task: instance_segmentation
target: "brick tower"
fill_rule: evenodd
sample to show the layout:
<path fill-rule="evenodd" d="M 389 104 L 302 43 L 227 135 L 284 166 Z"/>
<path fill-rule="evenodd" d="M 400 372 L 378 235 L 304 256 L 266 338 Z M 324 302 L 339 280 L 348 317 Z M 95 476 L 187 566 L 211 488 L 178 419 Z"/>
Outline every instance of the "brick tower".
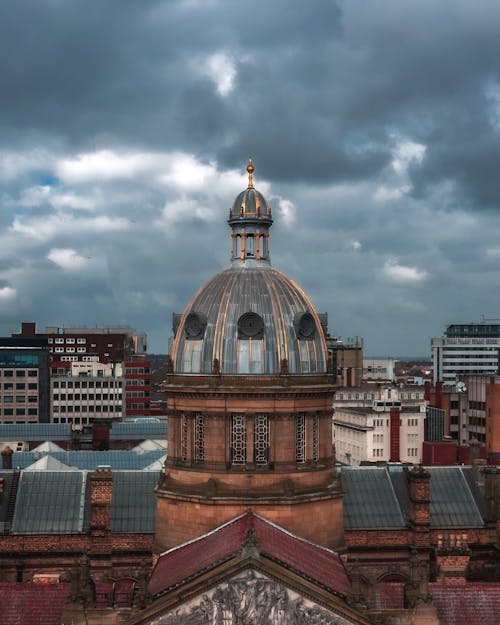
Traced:
<path fill-rule="evenodd" d="M 194 296 L 182 315 L 174 315 L 174 339 L 165 386 L 169 421 L 168 434 L 168 459 L 157 489 L 156 549 L 161 551 L 201 535 L 249 509 L 303 537 L 331 548 L 343 545 L 342 492 L 336 471 L 332 439 L 332 407 L 334 378 L 330 367 L 322 322 L 307 296 L 295 282 L 271 266 L 269 251 L 269 230 L 273 222 L 269 203 L 253 186 L 253 166 L 251 160 L 248 165 L 248 187 L 238 195 L 230 211 L 228 222 L 232 231 L 231 266 L 208 281 Z"/>

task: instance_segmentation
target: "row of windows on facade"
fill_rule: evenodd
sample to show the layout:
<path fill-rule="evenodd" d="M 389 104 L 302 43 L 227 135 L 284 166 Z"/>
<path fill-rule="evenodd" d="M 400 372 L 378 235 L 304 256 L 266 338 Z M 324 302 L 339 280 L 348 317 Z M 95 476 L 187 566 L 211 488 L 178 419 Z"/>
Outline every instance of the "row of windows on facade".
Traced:
<path fill-rule="evenodd" d="M 335 394 L 335 400 L 374 400 L 378 397 L 373 393 L 362 393 L 358 392 L 354 393 L 344 393 L 340 392 Z M 404 400 L 416 399 L 417 400 L 425 398 L 423 392 L 399 392 L 399 397 Z M 392 396 L 389 389 L 388 397 Z"/>
<path fill-rule="evenodd" d="M 121 389 L 123 384 L 122 379 L 113 379 L 111 380 L 67 380 L 69 381 L 61 380 L 54 380 L 52 383 L 53 388 L 114 388 Z"/>
<path fill-rule="evenodd" d="M 405 423 L 403 418 L 400 418 L 400 426 L 406 425 L 408 427 L 417 427 L 419 424 L 419 418 L 411 418 L 407 418 Z M 389 419 L 373 419 L 373 427 L 389 427 Z"/>
<path fill-rule="evenodd" d="M 16 390 L 26 390 L 26 389 L 34 391 L 38 390 L 38 383 L 32 383 L 16 382 L 15 384 L 12 382 L 4 382 L 3 385 L 0 381 L 0 390 L 8 391 L 9 390 Z"/>
<path fill-rule="evenodd" d="M 382 448 L 375 448 L 377 449 L 373 449 L 373 452 L 372 457 L 377 458 L 381 458 L 385 456 L 385 450 Z M 407 448 L 407 457 L 417 457 L 418 455 L 418 448 Z"/>
<path fill-rule="evenodd" d="M 65 344 L 63 343 L 70 344 L 75 344 L 75 342 L 78 344 L 86 344 L 86 338 L 80 337 L 76 338 L 70 337 L 65 338 L 57 338 L 53 339 L 48 337 L 48 344 Z M 113 344 L 108 344 L 109 348 L 113 346 Z M 97 344 L 92 344 L 93 348 Z"/>
<path fill-rule="evenodd" d="M 231 461 L 232 465 L 243 465 L 250 461 L 258 465 L 267 465 L 270 460 L 269 454 L 270 442 L 269 417 L 265 415 L 258 415 L 254 417 L 248 417 L 244 415 L 232 415 L 231 420 L 230 443 Z M 299 463 L 306 462 L 306 420 L 305 415 L 296 415 L 295 420 L 295 460 Z M 197 414 L 194 421 L 194 461 L 201 462 L 205 461 L 205 416 Z M 189 461 L 188 442 L 188 419 L 184 414 L 181 425 L 181 457 L 184 462 Z M 312 425 L 312 460 L 316 463 L 319 459 L 319 418 L 314 415 Z M 250 450 L 247 442 L 247 427 L 251 419 L 253 423 L 253 441 Z"/>
<path fill-rule="evenodd" d="M 52 353 L 86 353 L 86 347 L 76 347 L 78 348 L 72 347 L 56 347 L 54 348 L 49 348 L 49 352 Z"/>
<path fill-rule="evenodd" d="M 69 413 L 78 412 L 91 413 L 114 412 L 122 412 L 122 403 L 114 405 L 100 404 L 90 406 L 84 405 L 66 405 L 58 406 L 54 405 L 52 408 L 53 413 Z"/>
<path fill-rule="evenodd" d="M 38 370 L 34 370 L 30 369 L 31 370 L 21 369 L 0 369 L 0 375 L 6 378 L 13 377 L 38 377 Z"/>
<path fill-rule="evenodd" d="M 105 401 L 109 400 L 120 401 L 122 400 L 122 395 L 118 393 L 113 393 L 109 394 L 107 393 L 101 394 L 102 393 L 93 394 L 95 393 L 87 394 L 88 393 L 80 394 L 78 393 L 74 394 L 56 393 L 52 396 L 53 401 L 83 401 L 90 400 Z"/>
<path fill-rule="evenodd" d="M 0 415 L 5 416 L 13 416 L 14 414 L 17 416 L 24 416 L 26 415 L 31 416 L 35 416 L 39 413 L 37 408 L 30 408 L 26 409 L 24 408 L 7 408 L 3 407 L 5 408 L 0 408 Z"/>
<path fill-rule="evenodd" d="M 38 403 L 38 395 L 4 395 L 0 397 L 3 403 Z"/>

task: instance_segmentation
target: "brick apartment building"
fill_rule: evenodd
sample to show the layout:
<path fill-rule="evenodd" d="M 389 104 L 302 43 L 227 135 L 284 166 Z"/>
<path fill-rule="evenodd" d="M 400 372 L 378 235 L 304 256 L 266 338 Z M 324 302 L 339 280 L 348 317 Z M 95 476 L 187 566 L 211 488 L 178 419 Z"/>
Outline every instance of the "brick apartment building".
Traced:
<path fill-rule="evenodd" d="M 147 350 L 146 334 L 138 333 L 132 328 L 109 327 L 97 328 L 75 327 L 61 327 L 50 326 L 46 328 L 44 332 L 37 332 L 35 322 L 23 322 L 21 326 L 21 333 L 12 336 L 30 338 L 38 337 L 47 339 L 51 359 L 69 362 L 86 362 L 97 361 L 103 363 L 122 363 L 131 359 L 133 354 L 145 354 Z"/>

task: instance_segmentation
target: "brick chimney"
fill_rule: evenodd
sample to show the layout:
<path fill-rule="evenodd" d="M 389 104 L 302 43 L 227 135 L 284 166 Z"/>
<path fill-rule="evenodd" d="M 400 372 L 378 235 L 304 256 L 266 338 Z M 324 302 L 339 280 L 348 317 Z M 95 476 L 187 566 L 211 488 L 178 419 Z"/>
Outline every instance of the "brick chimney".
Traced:
<path fill-rule="evenodd" d="M 90 493 L 91 515 L 90 529 L 92 535 L 104 535 L 110 533 L 110 510 L 112 495 L 112 474 L 111 469 L 107 468 L 99 468 L 90 474 Z"/>
<path fill-rule="evenodd" d="M 414 533 L 414 543 L 416 547 L 430 547 L 430 474 L 422 465 L 413 467 L 408 473 L 410 502 L 410 521 L 412 530 Z"/>
<path fill-rule="evenodd" d="M 7 446 L 2 450 L 1 454 L 2 458 L 2 465 L 3 469 L 8 470 L 12 469 L 12 462 L 13 450 L 8 446 Z"/>

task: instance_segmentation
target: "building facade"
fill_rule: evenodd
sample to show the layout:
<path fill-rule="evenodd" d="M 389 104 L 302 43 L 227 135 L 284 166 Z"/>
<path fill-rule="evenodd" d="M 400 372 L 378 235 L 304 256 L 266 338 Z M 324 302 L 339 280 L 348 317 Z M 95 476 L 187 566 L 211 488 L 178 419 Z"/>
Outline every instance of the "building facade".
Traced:
<path fill-rule="evenodd" d="M 395 371 L 396 360 L 392 358 L 380 358 L 376 359 L 370 358 L 364 358 L 363 361 L 363 377 L 362 375 L 363 382 L 369 384 L 374 383 L 378 384 L 382 383 L 389 384 L 394 382 L 396 378 Z"/>
<path fill-rule="evenodd" d="M 333 403 L 334 409 L 334 437 L 337 460 L 348 465 L 358 465 L 362 463 L 386 461 L 417 463 L 421 461 L 426 411 L 426 402 L 424 396 L 424 390 L 413 387 L 389 387 L 376 389 L 362 387 L 355 389 L 337 389 Z"/>
<path fill-rule="evenodd" d="M 323 545 L 342 545 L 342 496 L 333 453 L 331 424 L 334 375 L 328 353 L 322 320 L 301 288 L 285 275 L 272 267 L 270 260 L 269 231 L 273 222 L 269 203 L 253 186 L 253 166 L 248 164 L 249 187 L 237 196 L 227 220 L 231 228 L 231 266 L 208 281 L 195 295 L 182 314 L 174 316 L 174 339 L 166 382 L 169 455 L 157 489 L 157 550 L 165 550 L 210 530 L 251 508 L 256 512 L 298 534 Z"/>
<path fill-rule="evenodd" d="M 108 364 L 95 362 L 52 362 L 50 383 L 52 407 L 52 423 L 86 425 L 102 419 L 111 420 L 121 420 L 124 414 L 123 397 L 124 378 L 122 364 Z"/>
<path fill-rule="evenodd" d="M 447 326 L 443 338 L 431 338 L 431 344 L 434 382 L 440 381 L 445 385 L 455 385 L 461 375 L 496 375 L 499 371 L 500 335 L 500 323 L 481 322 L 468 324 L 454 324 Z"/>
<path fill-rule="evenodd" d="M 0 423 L 48 422 L 50 413 L 49 364 L 49 352 L 47 340 L 39 338 L 0 338 Z"/>
<path fill-rule="evenodd" d="M 35 322 L 23 322 L 20 333 L 13 336 L 29 338 L 36 337 L 44 338 L 48 341 L 49 351 L 52 359 L 65 362 L 90 362 L 97 361 L 103 363 L 122 363 L 131 359 L 134 354 L 145 354 L 147 350 L 146 334 L 137 332 L 133 328 L 119 327 L 88 328 L 84 327 L 61 327 L 50 326 L 45 328 L 44 332 L 37 332 Z"/>

